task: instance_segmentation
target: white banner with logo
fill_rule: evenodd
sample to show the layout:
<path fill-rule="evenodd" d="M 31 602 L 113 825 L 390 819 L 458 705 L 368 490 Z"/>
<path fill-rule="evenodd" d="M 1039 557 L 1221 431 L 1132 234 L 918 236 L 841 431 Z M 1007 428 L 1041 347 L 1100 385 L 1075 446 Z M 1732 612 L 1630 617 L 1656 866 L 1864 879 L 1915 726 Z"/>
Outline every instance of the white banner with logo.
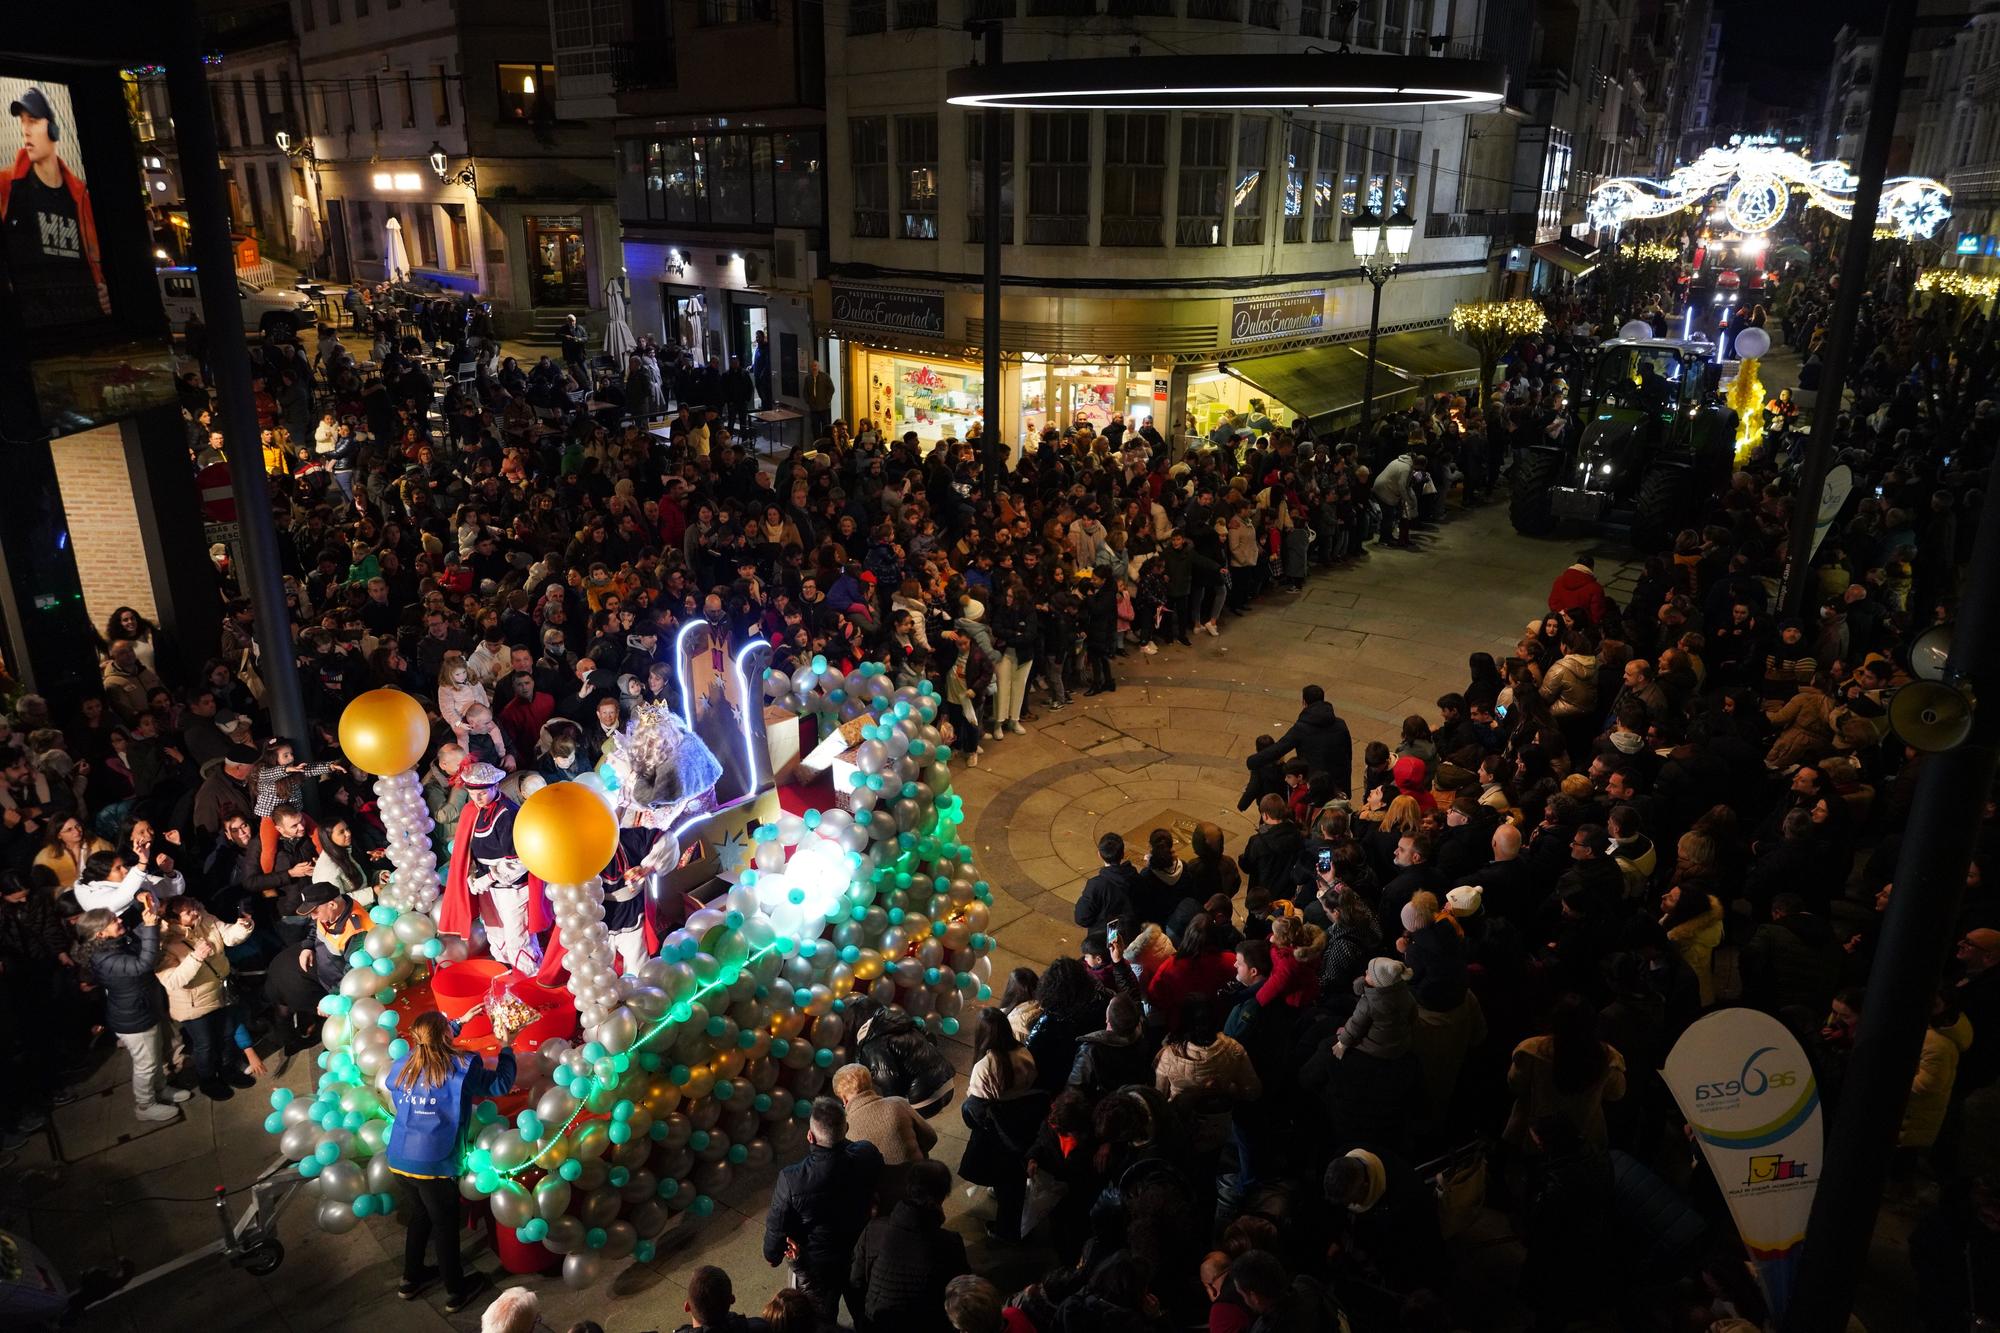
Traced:
<path fill-rule="evenodd" d="M 1691 1026 L 1672 1049 L 1662 1074 L 1700 1143 L 1749 1254 L 1753 1258 L 1774 1314 L 1781 1316 L 1789 1299 L 1822 1162 L 1822 1114 L 1813 1072 L 1796 1038 L 1775 1018 L 1754 1009 L 1734 1008 L 1711 1014 Z"/>

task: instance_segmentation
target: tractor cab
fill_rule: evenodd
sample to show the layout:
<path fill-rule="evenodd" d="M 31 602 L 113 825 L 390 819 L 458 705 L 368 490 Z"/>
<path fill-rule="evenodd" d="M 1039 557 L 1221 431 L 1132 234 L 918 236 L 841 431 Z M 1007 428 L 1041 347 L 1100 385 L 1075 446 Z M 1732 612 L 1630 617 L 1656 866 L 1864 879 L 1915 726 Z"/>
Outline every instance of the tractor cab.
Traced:
<path fill-rule="evenodd" d="M 1702 493 L 1719 475 L 1725 481 L 1734 432 L 1733 415 L 1719 400 L 1722 370 L 1709 340 L 1640 337 L 1609 339 L 1598 348 L 1571 434 L 1556 447 L 1535 450 L 1521 460 L 1515 478 L 1512 519 L 1520 532 L 1544 535 L 1564 521 L 1629 523 L 1636 544 L 1651 550 L 1662 535 L 1692 520 Z"/>

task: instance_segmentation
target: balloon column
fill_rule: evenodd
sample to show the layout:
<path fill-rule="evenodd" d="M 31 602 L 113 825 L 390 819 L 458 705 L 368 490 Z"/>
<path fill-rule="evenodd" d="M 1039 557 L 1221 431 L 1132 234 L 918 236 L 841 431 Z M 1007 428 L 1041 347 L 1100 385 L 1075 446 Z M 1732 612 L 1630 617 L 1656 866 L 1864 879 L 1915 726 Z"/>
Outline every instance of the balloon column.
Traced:
<path fill-rule="evenodd" d="M 1740 329 L 1735 336 L 1734 350 L 1739 360 L 1737 375 L 1726 396 L 1727 403 L 1738 414 L 1738 431 L 1735 443 L 1734 463 L 1739 466 L 1745 463 L 1763 439 L 1765 397 L 1759 373 L 1760 359 L 1769 351 L 1770 339 L 1765 330 L 1753 326 Z"/>
<path fill-rule="evenodd" d="M 705 1217 L 742 1168 L 759 1169 L 801 1150 L 810 1103 L 845 1056 L 848 1002 L 863 994 L 949 1036 L 969 1006 L 991 999 L 990 887 L 975 878 L 970 849 L 960 837 L 965 807 L 951 785 L 949 745 L 936 727 L 940 700 L 930 683 L 898 689 L 875 662 L 841 675 L 817 658 L 796 680 L 767 672 L 765 692 L 799 710 L 866 719 L 841 808 L 784 814 L 750 833 L 752 853 L 725 894 L 691 916 L 633 976 L 619 976 L 604 930 L 597 870 L 609 860 L 616 821 L 603 795 L 573 782 L 536 791 L 517 815 L 517 852 L 549 887 L 583 1027 L 520 1053 L 516 1093 L 479 1105 L 459 1190 L 469 1200 L 484 1200 L 515 1242 L 560 1256 L 566 1283 L 585 1287 L 622 1258 L 651 1259 L 656 1239 L 681 1216 Z M 406 883 L 352 949 L 341 986 L 324 1000 L 322 1073 L 311 1097 L 276 1091 L 267 1127 L 318 1191 L 318 1224 L 337 1233 L 396 1206 L 385 1150 L 391 1128 L 386 1072 L 407 1049 L 396 1031 L 434 971 L 464 960 L 465 942 L 438 936 L 431 913 Z"/>

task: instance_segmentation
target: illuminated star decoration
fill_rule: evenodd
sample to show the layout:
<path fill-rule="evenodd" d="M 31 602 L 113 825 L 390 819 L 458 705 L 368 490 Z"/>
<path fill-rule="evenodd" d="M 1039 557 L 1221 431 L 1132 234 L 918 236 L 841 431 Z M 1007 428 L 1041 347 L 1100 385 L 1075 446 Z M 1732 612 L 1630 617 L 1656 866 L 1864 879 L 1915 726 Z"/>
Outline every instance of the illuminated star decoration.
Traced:
<path fill-rule="evenodd" d="M 1677 168 L 1664 181 L 1642 177 L 1615 177 L 1602 182 L 1591 194 L 1586 216 L 1593 227 L 1608 229 L 1693 208 L 1720 192 L 1726 218 L 1736 231 L 1753 234 L 1764 232 L 1783 218 L 1794 194 L 1804 195 L 1808 203 L 1844 219 L 1851 216 L 1858 180 L 1843 161 L 1817 161 L 1769 144 L 1736 144 L 1709 148 L 1692 163 Z M 1930 237 L 1950 217 L 1952 195 L 1940 182 L 1924 177 L 1895 177 L 1884 182 L 1876 223 L 1899 238 Z"/>
<path fill-rule="evenodd" d="M 738 882 L 743 871 L 749 867 L 752 849 L 748 841 L 740 830 L 731 829 L 715 847 L 720 861 L 720 877 L 730 883 Z"/>

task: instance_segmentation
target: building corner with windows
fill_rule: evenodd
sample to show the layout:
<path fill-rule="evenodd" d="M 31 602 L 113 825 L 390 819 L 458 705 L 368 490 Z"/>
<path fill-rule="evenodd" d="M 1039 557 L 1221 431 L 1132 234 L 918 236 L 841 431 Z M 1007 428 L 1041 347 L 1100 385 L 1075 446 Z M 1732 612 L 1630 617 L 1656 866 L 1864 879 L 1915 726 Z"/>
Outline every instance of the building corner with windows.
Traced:
<path fill-rule="evenodd" d="M 290 131 L 309 148 L 325 251 L 321 272 L 337 281 L 376 282 L 400 272 L 490 300 L 502 336 L 550 342 L 568 314 L 577 314 L 601 334 L 606 282 L 617 270 L 617 229 L 610 156 L 604 151 L 608 122 L 577 114 L 553 57 L 547 0 L 494 0 L 454 5 L 448 0 L 292 0 L 304 84 L 301 126 Z"/>

